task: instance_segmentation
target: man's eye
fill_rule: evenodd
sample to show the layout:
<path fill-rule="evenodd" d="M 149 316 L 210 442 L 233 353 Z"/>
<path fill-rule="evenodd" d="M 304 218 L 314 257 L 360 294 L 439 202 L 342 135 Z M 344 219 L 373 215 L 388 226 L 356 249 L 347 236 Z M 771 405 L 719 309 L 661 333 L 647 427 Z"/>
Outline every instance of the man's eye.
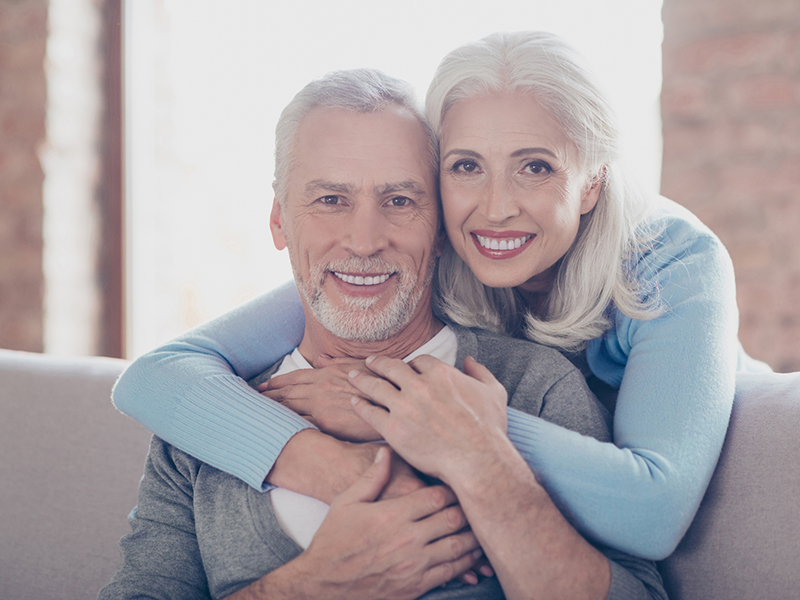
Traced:
<path fill-rule="evenodd" d="M 321 202 L 324 204 L 329 205 L 338 205 L 340 202 L 340 198 L 337 196 L 333 195 L 329 195 L 321 198 Z"/>
<path fill-rule="evenodd" d="M 393 197 L 389 202 L 391 206 L 398 207 L 403 207 L 408 206 L 411 202 L 410 198 L 404 197 Z"/>
<path fill-rule="evenodd" d="M 451 171 L 458 173 L 472 173 L 478 171 L 478 164 L 471 160 L 460 160 L 453 164 Z"/>

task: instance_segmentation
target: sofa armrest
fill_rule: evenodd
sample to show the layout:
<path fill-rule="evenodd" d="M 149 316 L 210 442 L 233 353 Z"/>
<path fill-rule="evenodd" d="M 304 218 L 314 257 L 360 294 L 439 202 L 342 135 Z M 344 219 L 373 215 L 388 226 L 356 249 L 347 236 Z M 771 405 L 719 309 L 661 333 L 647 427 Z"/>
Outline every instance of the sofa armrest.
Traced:
<path fill-rule="evenodd" d="M 135 504 L 150 435 L 142 426 L 115 410 L 110 400 L 111 387 L 127 362 L 101 358 L 68 358 L 0 350 L 0 557 L 0 597 L 21 600 L 65 600 L 93 598 L 113 574 L 119 563 L 118 538 L 131 531 L 125 518 Z"/>
<path fill-rule="evenodd" d="M 674 554 L 659 565 L 672 600 L 775 600 L 797 598 L 800 591 L 800 432 L 800 373 L 786 374 L 739 374 L 731 420 L 720 460 L 695 520 Z"/>

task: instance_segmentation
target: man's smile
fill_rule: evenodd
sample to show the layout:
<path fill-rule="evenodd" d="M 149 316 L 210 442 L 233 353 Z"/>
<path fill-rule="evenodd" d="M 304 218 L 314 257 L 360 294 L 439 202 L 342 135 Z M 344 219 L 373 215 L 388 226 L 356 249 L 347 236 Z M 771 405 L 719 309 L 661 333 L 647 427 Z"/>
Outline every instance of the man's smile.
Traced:
<path fill-rule="evenodd" d="M 391 277 L 392 273 L 376 275 L 356 275 L 337 272 L 332 272 L 336 277 L 345 282 L 353 285 L 362 286 L 369 286 L 378 285 L 385 282 Z"/>

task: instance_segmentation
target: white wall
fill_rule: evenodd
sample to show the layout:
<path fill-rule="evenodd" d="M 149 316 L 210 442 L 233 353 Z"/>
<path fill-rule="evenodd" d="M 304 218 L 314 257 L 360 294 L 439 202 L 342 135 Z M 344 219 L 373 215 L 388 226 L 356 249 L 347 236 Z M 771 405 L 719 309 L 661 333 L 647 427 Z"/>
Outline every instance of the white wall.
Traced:
<path fill-rule="evenodd" d="M 47 84 L 47 143 L 39 151 L 45 177 L 43 192 L 44 216 L 43 220 L 45 296 L 44 348 L 49 354 L 90 355 L 97 353 L 100 310 L 100 293 L 96 272 L 96 254 L 99 241 L 96 190 L 100 172 L 99 128 L 102 105 L 101 61 L 97 51 L 101 31 L 100 14 L 92 0 L 50 0 L 48 8 L 48 33 L 46 68 Z"/>
<path fill-rule="evenodd" d="M 661 77 L 661 0 L 510 0 L 492 3 L 473 0 L 407 0 L 399 4 L 369 0 L 312 1 L 216 0 L 136 0 L 127 2 L 129 207 L 129 357 L 133 357 L 195 325 L 291 278 L 287 257 L 273 249 L 266 220 L 271 202 L 273 128 L 281 109 L 308 80 L 337 68 L 374 67 L 413 83 L 422 97 L 439 60 L 453 47 L 498 30 L 542 29 L 560 33 L 588 57 L 620 114 L 635 168 L 650 189 L 659 189 L 661 139 L 658 106 Z"/>

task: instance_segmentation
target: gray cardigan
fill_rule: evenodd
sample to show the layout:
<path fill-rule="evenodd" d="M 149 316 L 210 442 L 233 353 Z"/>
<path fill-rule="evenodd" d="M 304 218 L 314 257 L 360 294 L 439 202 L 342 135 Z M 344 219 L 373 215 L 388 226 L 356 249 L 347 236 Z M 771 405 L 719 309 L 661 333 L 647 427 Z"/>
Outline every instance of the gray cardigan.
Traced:
<path fill-rule="evenodd" d="M 100 600 L 140 598 L 191 599 L 224 598 L 298 556 L 303 550 L 283 532 L 274 515 L 269 494 L 256 491 L 242 481 L 196 459 L 154 436 L 139 489 L 139 504 L 128 517 L 133 531 L 121 540 L 122 565 L 111 582 L 100 593 Z M 507 389 L 510 406 L 603 441 L 610 441 L 610 416 L 589 391 L 581 373 L 557 351 L 533 343 L 450 324 L 458 339 L 457 366 L 470 354 L 487 367 Z M 655 564 L 597 545 L 610 562 L 612 578 L 609 600 L 666 598 Z M 423 596 L 427 600 L 504 598 L 496 578 L 483 578 L 476 587 L 454 581 Z"/>

